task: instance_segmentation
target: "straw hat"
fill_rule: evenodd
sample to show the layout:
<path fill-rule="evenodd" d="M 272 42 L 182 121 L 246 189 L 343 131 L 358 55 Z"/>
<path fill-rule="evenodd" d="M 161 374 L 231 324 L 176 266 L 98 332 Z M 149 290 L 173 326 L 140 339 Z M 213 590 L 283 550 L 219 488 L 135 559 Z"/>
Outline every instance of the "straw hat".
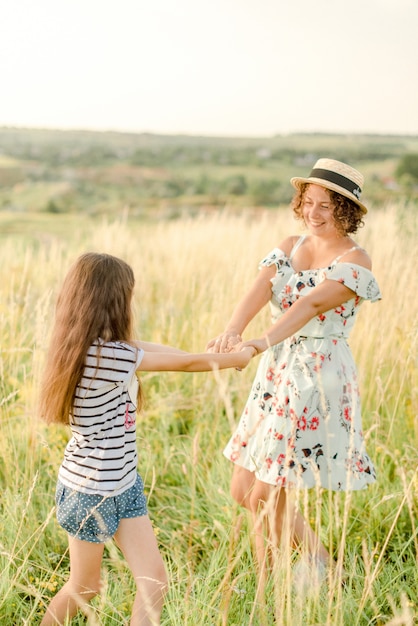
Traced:
<path fill-rule="evenodd" d="M 297 189 L 304 183 L 309 183 L 316 184 L 336 192 L 348 198 L 357 204 L 361 208 L 364 213 L 367 213 L 367 208 L 360 202 L 360 198 L 364 181 L 363 175 L 357 170 L 342 162 L 333 159 L 321 158 L 315 164 L 308 178 L 293 177 L 290 181 L 293 186 Z"/>

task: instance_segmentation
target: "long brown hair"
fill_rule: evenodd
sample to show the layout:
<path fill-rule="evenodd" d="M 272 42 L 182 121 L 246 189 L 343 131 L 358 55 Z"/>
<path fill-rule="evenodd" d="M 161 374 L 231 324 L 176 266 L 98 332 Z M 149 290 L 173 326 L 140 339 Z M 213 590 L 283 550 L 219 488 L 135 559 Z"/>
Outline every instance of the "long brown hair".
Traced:
<path fill-rule="evenodd" d="M 119 258 L 107 254 L 87 253 L 79 257 L 67 274 L 57 300 L 55 318 L 40 395 L 40 416 L 48 422 L 69 423 L 76 387 L 82 375 L 88 348 L 99 337 L 105 341 L 119 340 L 128 342 L 132 340 L 133 318 L 131 304 L 134 285 L 134 275 L 130 266 Z"/>

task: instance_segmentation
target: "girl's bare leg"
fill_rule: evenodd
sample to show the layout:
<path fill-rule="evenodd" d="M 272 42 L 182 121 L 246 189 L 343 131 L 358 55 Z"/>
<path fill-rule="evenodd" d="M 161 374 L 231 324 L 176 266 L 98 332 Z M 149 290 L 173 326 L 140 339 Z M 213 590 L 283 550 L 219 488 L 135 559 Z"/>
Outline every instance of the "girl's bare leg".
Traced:
<path fill-rule="evenodd" d="M 152 525 L 148 516 L 142 516 L 133 518 L 122 519 L 114 538 L 122 552 L 134 577 L 137 589 L 132 611 L 130 626 L 159 626 L 164 597 L 167 590 L 167 576 L 163 560 L 159 551 Z"/>
<path fill-rule="evenodd" d="M 91 543 L 69 536 L 70 570 L 70 576 L 68 581 L 53 598 L 49 605 L 40 626 L 50 626 L 63 625 L 66 618 L 73 618 L 80 608 L 86 607 L 88 603 L 100 590 L 100 573 L 104 544 Z"/>

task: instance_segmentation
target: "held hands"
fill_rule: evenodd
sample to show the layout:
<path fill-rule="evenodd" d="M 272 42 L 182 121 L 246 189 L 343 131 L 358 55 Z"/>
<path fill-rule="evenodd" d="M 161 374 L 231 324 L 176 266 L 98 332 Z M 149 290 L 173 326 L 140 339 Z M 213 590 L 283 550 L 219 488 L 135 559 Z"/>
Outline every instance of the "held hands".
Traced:
<path fill-rule="evenodd" d="M 206 347 L 206 351 L 212 353 L 239 352 L 249 347 L 254 348 L 254 353 L 252 356 L 259 354 L 266 350 L 269 346 L 267 338 L 254 339 L 243 342 L 240 334 L 234 331 L 226 331 L 209 341 Z"/>
<path fill-rule="evenodd" d="M 235 351 L 235 346 L 241 343 L 242 339 L 240 335 L 233 331 L 226 331 L 217 337 L 209 341 L 206 347 L 206 351 L 214 353 L 219 353 Z"/>
<path fill-rule="evenodd" d="M 238 356 L 243 358 L 243 363 L 235 367 L 236 370 L 240 371 L 247 366 L 250 360 L 257 354 L 256 349 L 252 346 L 244 346 L 238 350 L 233 349 L 232 352 L 236 352 Z"/>
<path fill-rule="evenodd" d="M 237 332 L 226 331 L 217 337 L 209 341 L 206 347 L 206 351 L 210 353 L 234 353 L 239 362 L 235 366 L 236 370 L 240 371 L 247 366 L 249 362 L 257 353 L 257 349 L 252 345 L 243 344 L 241 336 Z"/>
<path fill-rule="evenodd" d="M 249 347 L 253 348 L 254 352 L 254 356 L 260 354 L 268 348 L 268 342 L 264 337 L 259 339 L 254 339 L 239 343 L 234 345 L 232 351 L 241 351 L 245 350 Z"/>

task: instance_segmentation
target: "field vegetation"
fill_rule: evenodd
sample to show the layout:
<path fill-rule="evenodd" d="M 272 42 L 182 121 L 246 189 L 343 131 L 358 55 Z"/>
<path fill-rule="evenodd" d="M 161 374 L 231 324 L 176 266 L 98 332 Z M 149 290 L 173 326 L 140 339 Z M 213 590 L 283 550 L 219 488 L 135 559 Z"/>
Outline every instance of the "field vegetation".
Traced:
<path fill-rule="evenodd" d="M 180 136 L 162 136 L 147 134 L 108 133 L 0 128 L 0 209 L 14 212 L 79 213 L 86 215 L 113 215 L 125 209 L 134 217 L 178 217 L 181 213 L 194 214 L 204 208 L 209 211 L 225 207 L 239 210 L 250 207 L 273 207 L 288 203 L 291 197 L 291 189 L 288 182 L 291 175 L 305 175 L 319 156 L 330 156 L 347 162 L 363 171 L 367 180 L 366 195 L 368 200 L 377 203 L 418 199 L 418 137 L 408 136 L 302 134 L 264 138 L 227 138 Z"/>
<path fill-rule="evenodd" d="M 365 226 L 355 238 L 370 251 L 384 300 L 364 305 L 350 341 L 359 368 L 366 439 L 378 472 L 378 482 L 367 490 L 349 495 L 317 492 L 301 495 L 300 505 L 337 561 L 343 559 L 349 577 L 344 587 L 332 576 L 317 595 L 303 596 L 291 585 L 292 557 L 284 555 L 273 573 L 267 593 L 267 610 L 262 612 L 255 594 L 255 573 L 248 519 L 229 497 L 230 464 L 221 453 L 246 399 L 257 364 L 254 359 L 246 370 L 203 374 L 142 374 L 147 406 L 138 420 L 139 469 L 145 481 L 151 515 L 171 580 L 162 626 L 320 626 L 413 626 L 417 616 L 418 495 L 417 302 L 418 285 L 412 260 L 418 237 L 418 220 L 413 192 L 395 198 L 381 190 L 372 202 Z M 133 266 L 137 280 L 135 302 L 137 335 L 147 340 L 169 343 L 193 351 L 204 350 L 207 340 L 221 331 L 233 307 L 256 275 L 258 261 L 287 234 L 301 231 L 288 210 L 281 206 L 260 207 L 248 202 L 240 211 L 237 205 L 207 206 L 196 199 L 192 212 L 179 202 L 179 214 L 163 212 L 161 203 L 145 206 L 146 214 L 120 202 L 120 188 L 110 211 L 88 210 L 89 204 L 62 210 L 63 195 L 50 196 L 60 210 L 48 210 L 44 194 L 48 182 L 39 181 L 39 204 L 33 204 L 35 189 L 28 191 L 29 205 L 10 205 L 23 182 L 3 185 L 1 192 L 8 199 L 0 213 L 0 482 L 2 493 L 0 501 L 0 624 L 37 626 L 49 599 L 66 580 L 69 565 L 65 532 L 58 527 L 53 511 L 56 476 L 68 435 L 67 428 L 43 424 L 36 416 L 37 391 L 53 317 L 55 297 L 69 265 L 85 250 L 105 251 L 122 257 Z M 102 595 L 94 600 L 89 615 L 81 615 L 72 623 L 113 626 L 127 623 L 135 588 L 118 550 L 110 543 L 105 552 Z M 268 319 L 267 309 L 249 326 L 247 337 L 263 328 Z M 37 158 L 25 146 L 13 158 L 21 165 Z M 51 171 L 57 171 L 56 153 L 51 151 Z M 322 146 L 305 151 L 323 155 Z M 292 192 L 283 185 L 283 198 Z M 237 164 L 237 172 L 247 171 Z"/>

